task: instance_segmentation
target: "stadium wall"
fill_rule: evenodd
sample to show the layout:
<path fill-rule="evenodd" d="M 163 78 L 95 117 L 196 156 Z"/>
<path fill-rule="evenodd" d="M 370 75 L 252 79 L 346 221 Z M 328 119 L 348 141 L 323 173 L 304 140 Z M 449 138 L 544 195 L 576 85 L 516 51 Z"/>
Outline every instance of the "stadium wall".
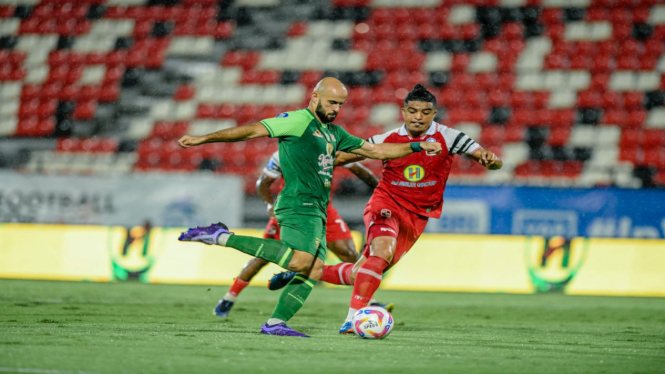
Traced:
<path fill-rule="evenodd" d="M 425 234 L 395 268 L 388 272 L 381 286 L 385 289 L 472 292 L 526 293 L 547 292 L 588 295 L 645 296 L 665 296 L 665 240 L 565 238 L 561 237 L 457 235 Z M 123 281 L 134 280 L 152 283 L 209 284 L 229 285 L 249 257 L 237 251 L 220 247 L 178 242 L 177 238 L 182 229 L 172 228 L 79 226 L 0 224 L 0 278 L 104 281 Z M 253 283 L 262 284 L 281 268 L 272 265 L 260 273 Z M 262 236 L 261 230 L 234 230 L 241 235 Z M 357 244 L 362 237 L 355 232 Z"/>
<path fill-rule="evenodd" d="M 582 189 L 578 188 L 548 188 L 501 186 L 446 186 L 445 205 L 441 219 L 431 219 L 426 232 L 434 233 L 487 234 L 540 236 L 589 237 L 639 238 L 665 238 L 665 190 L 645 189 L 636 190 L 613 188 Z"/>
<path fill-rule="evenodd" d="M 111 226 L 115 225 L 130 226 L 149 224 L 153 226 L 194 226 L 218 220 L 222 211 L 226 223 L 237 227 L 242 225 L 243 215 L 244 185 L 241 177 L 229 175 L 212 175 L 205 173 L 177 174 L 166 175 L 162 174 L 87 176 L 49 175 L 27 175 L 11 172 L 0 172 L 0 222 L 79 224 Z"/>

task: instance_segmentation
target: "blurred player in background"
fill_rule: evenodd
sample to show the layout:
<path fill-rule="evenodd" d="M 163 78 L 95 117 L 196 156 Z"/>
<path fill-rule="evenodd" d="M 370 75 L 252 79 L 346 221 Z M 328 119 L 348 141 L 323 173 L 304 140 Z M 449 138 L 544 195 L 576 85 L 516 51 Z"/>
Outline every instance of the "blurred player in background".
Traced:
<path fill-rule="evenodd" d="M 349 228 L 330 202 L 327 212 L 326 241 L 330 250 L 343 262 L 353 264 L 358 260 L 359 256 Z M 279 158 L 279 152 L 274 152 L 256 183 L 257 192 L 267 205 L 267 211 L 270 218 L 264 233 L 264 238 L 280 240 L 279 226 L 274 214 L 274 202 L 270 187 L 283 176 Z M 269 262 L 260 258 L 252 258 L 244 267 L 224 297 L 218 303 L 212 311 L 217 317 L 227 317 L 237 298 L 242 291 L 249 283 Z M 379 180 L 370 170 L 358 163 L 352 163 L 344 166 L 356 176 L 373 189 L 378 185 Z M 373 305 L 379 305 L 392 311 L 393 304 L 384 305 L 374 301 Z M 295 273 L 288 276 L 293 277 Z"/>
<path fill-rule="evenodd" d="M 275 215 L 280 226 L 281 241 L 232 234 L 226 225 L 219 223 L 204 227 L 192 228 L 181 234 L 178 240 L 226 246 L 279 265 L 298 274 L 286 285 L 272 314 L 259 332 L 270 335 L 309 337 L 294 330 L 286 324 L 302 306 L 322 274 L 327 249 L 325 231 L 328 206 L 332 183 L 332 171 L 338 151 L 357 154 L 367 158 L 384 159 L 397 158 L 423 151 L 439 154 L 442 149 L 439 142 L 418 142 L 399 144 L 373 144 L 351 135 L 340 127 L 332 124 L 347 97 L 346 87 L 336 78 L 324 78 L 317 85 L 312 93 L 308 108 L 286 113 L 249 125 L 230 128 L 203 136 L 183 136 L 178 142 L 180 146 L 186 148 L 212 142 L 233 142 L 268 136 L 279 139 L 279 153 L 285 184 L 275 204 Z"/>
<path fill-rule="evenodd" d="M 339 332 L 343 334 L 353 333 L 351 321 L 356 311 L 368 305 L 374 293 L 380 285 L 384 273 L 398 262 L 410 249 L 424 231 L 429 218 L 440 218 L 445 187 L 455 155 L 467 155 L 488 169 L 493 170 L 502 168 L 502 161 L 493 153 L 484 149 L 470 137 L 459 131 L 434 122 L 436 114 L 436 98 L 423 85 L 417 85 L 406 97 L 402 111 L 404 123 L 401 127 L 381 135 L 371 137 L 368 141 L 373 144 L 424 142 L 439 142 L 445 145 L 446 151 L 436 155 L 424 152 L 414 154 L 398 159 L 384 161 L 383 177 L 365 209 L 364 216 L 367 243 L 363 254 L 355 265 L 345 264 L 324 267 L 323 281 L 334 284 L 346 284 L 354 286 L 348 314 Z M 358 157 L 354 155 L 338 156 L 338 163 L 357 161 Z"/>

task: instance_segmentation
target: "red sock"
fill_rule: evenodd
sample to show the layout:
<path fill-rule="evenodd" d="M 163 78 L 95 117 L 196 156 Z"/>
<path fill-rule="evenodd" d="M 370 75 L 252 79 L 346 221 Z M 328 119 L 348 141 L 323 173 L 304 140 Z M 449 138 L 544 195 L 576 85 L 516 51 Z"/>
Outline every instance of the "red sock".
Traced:
<path fill-rule="evenodd" d="M 360 309 L 367 306 L 381 283 L 383 273 L 386 268 L 389 265 L 387 261 L 377 256 L 370 256 L 357 272 L 350 307 L 354 309 Z"/>
<path fill-rule="evenodd" d="M 321 280 L 328 283 L 332 284 L 341 285 L 351 285 L 350 275 L 353 268 L 354 263 L 342 263 L 332 266 L 324 266 L 323 274 Z"/>
<path fill-rule="evenodd" d="M 239 278 L 236 278 L 233 284 L 229 290 L 228 293 L 234 296 L 238 296 L 243 289 L 248 286 L 249 282 L 243 280 L 238 277 Z"/>

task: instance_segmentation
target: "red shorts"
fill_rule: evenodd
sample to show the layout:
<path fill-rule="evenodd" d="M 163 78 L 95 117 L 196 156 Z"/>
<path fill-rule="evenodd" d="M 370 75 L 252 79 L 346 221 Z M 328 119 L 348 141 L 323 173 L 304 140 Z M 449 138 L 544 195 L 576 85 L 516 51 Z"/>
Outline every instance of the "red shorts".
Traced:
<path fill-rule="evenodd" d="M 328 243 L 340 240 L 352 240 L 351 231 L 346 223 L 331 204 L 329 204 L 327 214 L 328 214 L 326 230 L 326 242 Z M 265 238 L 280 240 L 279 233 L 280 235 L 280 229 L 277 220 L 272 217 L 269 221 L 263 236 Z"/>
<path fill-rule="evenodd" d="M 395 264 L 408 252 L 424 231 L 428 221 L 427 217 L 421 216 L 411 212 L 399 205 L 391 198 L 380 193 L 375 192 L 365 208 L 364 215 L 364 221 L 366 228 L 366 239 L 367 239 L 363 256 L 368 258 L 370 254 L 370 250 L 369 245 L 375 237 L 384 236 L 389 236 L 397 239 L 396 252 L 390 265 L 391 266 Z"/>

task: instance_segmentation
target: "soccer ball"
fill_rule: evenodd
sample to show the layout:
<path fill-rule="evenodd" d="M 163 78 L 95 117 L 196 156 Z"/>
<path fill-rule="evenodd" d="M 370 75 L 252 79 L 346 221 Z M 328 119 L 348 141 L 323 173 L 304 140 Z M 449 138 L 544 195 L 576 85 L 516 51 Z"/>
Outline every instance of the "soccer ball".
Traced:
<path fill-rule="evenodd" d="M 394 323 L 391 314 L 386 310 L 384 308 L 371 306 L 360 309 L 355 314 L 352 321 L 353 330 L 355 334 L 363 338 L 370 339 L 379 339 L 384 338 L 389 335 L 393 328 Z"/>

